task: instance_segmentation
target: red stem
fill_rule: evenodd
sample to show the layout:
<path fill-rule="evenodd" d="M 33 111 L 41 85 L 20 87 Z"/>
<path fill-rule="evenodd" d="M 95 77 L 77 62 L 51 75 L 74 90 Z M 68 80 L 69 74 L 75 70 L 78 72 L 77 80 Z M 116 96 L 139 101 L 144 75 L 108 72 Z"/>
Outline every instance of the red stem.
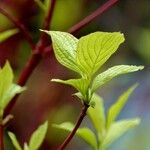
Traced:
<path fill-rule="evenodd" d="M 42 57 L 41 58 L 42 52 L 44 52 L 44 55 L 49 54 L 50 51 L 51 53 L 52 47 L 46 47 L 45 43 L 44 45 L 45 37 L 47 35 L 43 34 L 44 36 L 41 35 L 40 41 L 38 43 L 36 47 L 35 53 L 33 53 L 24 69 L 23 70 L 19 78 L 18 83 L 23 86 L 25 84 L 32 73 L 33 71 L 39 63 L 40 62 Z M 91 14 L 75 25 L 68 30 L 68 32 L 73 33 L 75 33 L 89 23 L 97 17 L 102 14 L 107 10 L 110 8 L 120 0 L 108 0 L 108 1 Z M 18 96 L 15 96 L 15 97 L 10 103 L 8 107 L 5 112 L 6 115 L 9 114 L 9 113 L 15 104 Z M 48 15 L 45 19 L 44 27 L 42 28 L 47 29 L 48 29 L 49 25 L 48 26 L 48 21 L 51 22 L 52 16 L 53 15 L 48 14 Z M 51 1 L 51 7 L 49 10 L 48 12 L 51 13 L 53 12 L 55 3 L 56 3 L 56 0 L 52 0 L 54 1 Z M 45 49 L 46 51 L 45 53 L 44 51 Z M 42 41 L 41 39 L 42 37 Z"/>
<path fill-rule="evenodd" d="M 31 56 L 27 62 L 27 63 L 23 69 L 19 77 L 18 82 L 19 85 L 24 86 L 27 81 L 32 73 L 36 67 L 40 62 L 42 58 L 42 52 L 43 50 L 46 45 L 45 43 L 47 39 L 47 35 L 42 33 L 42 34 L 39 41 L 36 46 Z M 44 21 L 43 28 L 44 29 L 48 30 L 49 27 L 51 22 L 52 16 L 54 9 L 56 2 L 56 0 L 51 0 L 51 4 L 49 8 L 47 16 L 46 16 Z M 13 107 L 14 107 L 15 104 L 19 95 L 18 93 L 9 104 L 5 111 L 5 112 L 4 116 L 8 115 Z M 50 14 L 51 12 L 52 14 Z"/>
<path fill-rule="evenodd" d="M 96 18 L 101 15 L 106 11 L 116 4 L 119 0 L 109 0 L 93 12 L 88 16 L 86 17 L 78 23 L 76 24 L 68 30 L 68 32 L 73 33 L 75 33 L 88 24 Z"/>
<path fill-rule="evenodd" d="M 0 125 L 0 150 L 4 150 L 4 146 L 3 137 L 3 125 Z"/>
<path fill-rule="evenodd" d="M 80 126 L 83 120 L 86 115 L 87 110 L 89 106 L 90 105 L 85 104 L 84 105 L 78 119 L 77 120 L 77 121 L 73 130 L 72 131 L 65 140 L 62 144 L 58 149 L 59 150 L 64 150 L 66 147 L 70 142 L 73 137 Z"/>
<path fill-rule="evenodd" d="M 109 0 L 93 12 L 88 16 L 86 17 L 82 20 L 73 26 L 69 29 L 68 30 L 69 33 L 74 34 L 84 27 L 95 19 L 99 16 L 103 14 L 104 12 L 108 10 L 118 2 L 120 1 L 118 0 Z M 47 47 L 46 46 L 44 53 L 44 55 L 49 55 L 49 54 L 51 51 L 51 49 Z"/>
<path fill-rule="evenodd" d="M 12 16 L 6 11 L 0 7 L 0 13 L 7 17 L 10 21 L 11 19 L 11 21 L 14 25 L 20 29 L 20 30 L 24 35 L 24 36 L 30 45 L 32 49 L 32 51 L 35 47 L 34 42 L 33 43 L 32 38 L 28 30 L 24 25 L 24 24 L 19 21 L 19 20 Z"/>

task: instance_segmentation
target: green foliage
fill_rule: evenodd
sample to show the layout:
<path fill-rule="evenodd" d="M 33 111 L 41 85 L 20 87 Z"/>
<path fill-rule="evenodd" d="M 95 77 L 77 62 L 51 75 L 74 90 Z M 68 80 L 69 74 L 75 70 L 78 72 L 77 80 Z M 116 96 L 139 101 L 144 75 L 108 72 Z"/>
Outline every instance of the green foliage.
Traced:
<path fill-rule="evenodd" d="M 95 94 L 94 93 L 90 101 L 95 103 L 95 107 L 94 108 L 90 107 L 88 109 L 88 116 L 90 119 L 96 131 L 95 136 L 94 134 L 90 129 L 86 128 L 80 128 L 77 130 L 76 135 L 81 138 L 95 150 L 104 150 L 110 146 L 111 144 L 130 129 L 134 128 L 136 126 L 140 123 L 140 118 L 126 119 L 119 121 L 117 121 L 115 120 L 125 105 L 129 96 L 133 91 L 136 87 L 138 85 L 132 85 L 127 91 L 122 94 L 116 102 L 116 103 L 112 105 L 109 109 L 107 114 L 110 114 L 106 116 L 105 113 L 103 102 L 102 98 Z M 53 126 L 60 129 L 66 130 L 71 132 L 74 126 L 72 123 L 64 122 L 66 123 L 64 123 L 57 125 L 56 124 L 54 125 Z M 110 120 L 108 119 L 112 120 L 109 122 L 109 126 L 108 126 L 106 121 Z M 86 131 L 82 132 L 80 131 L 84 129 Z"/>
<path fill-rule="evenodd" d="M 140 121 L 140 119 L 139 118 L 136 118 L 132 119 L 127 119 L 120 121 L 118 121 L 114 123 L 112 123 L 111 127 L 110 127 L 105 136 L 103 140 L 102 147 L 105 148 L 106 148 L 113 142 L 126 132 L 130 129 L 134 128 L 135 126 L 139 125 Z"/>
<path fill-rule="evenodd" d="M 131 128 L 139 124 L 139 119 L 131 119 L 119 121 L 115 122 L 117 117 L 125 105 L 130 95 L 133 91 L 137 85 L 133 86 L 120 96 L 116 103 L 112 105 L 108 111 L 106 116 L 103 104 L 103 100 L 94 92 L 100 87 L 115 77 L 124 74 L 141 70 L 145 67 L 141 66 L 125 65 L 120 65 L 112 67 L 97 76 L 97 72 L 102 66 L 118 48 L 121 43 L 124 42 L 124 35 L 119 32 L 110 33 L 106 32 L 98 32 L 92 33 L 79 39 L 77 39 L 68 33 L 56 31 L 43 31 L 51 36 L 54 52 L 57 60 L 63 65 L 69 69 L 77 72 L 80 76 L 80 78 L 76 79 L 63 80 L 57 79 L 52 79 L 52 81 L 70 85 L 77 89 L 78 93 L 73 94 L 80 98 L 82 102 L 88 104 L 89 106 L 87 113 L 93 125 L 96 130 L 96 136 L 89 128 L 79 128 L 76 133 L 77 137 L 78 136 L 88 143 L 95 150 L 104 150 L 113 142 L 123 134 Z M 54 127 L 61 129 L 66 130 L 71 132 L 74 126 L 70 123 L 66 122 L 59 125 L 54 125 Z"/>
<path fill-rule="evenodd" d="M 78 43 L 77 50 L 77 65 L 78 63 L 82 70 L 82 72 L 83 74 L 90 79 L 94 74 L 107 60 L 117 49 L 122 42 L 124 41 L 124 35 L 118 32 L 111 33 L 103 32 L 96 32 L 80 38 Z"/>
<path fill-rule="evenodd" d="M 78 39 L 71 35 L 71 34 L 63 32 L 57 32 L 57 31 L 55 32 L 50 31 L 46 32 L 46 33 L 50 34 L 52 38 L 54 51 L 56 58 L 61 64 L 70 69 L 77 72 L 80 72 L 79 69 L 78 65 L 76 63 L 76 51 L 77 47 Z"/>
<path fill-rule="evenodd" d="M 41 0 L 33 0 L 36 2 L 40 9 L 44 11 L 45 12 L 47 8 L 46 7 L 42 2 Z"/>
<path fill-rule="evenodd" d="M 7 30 L 5 31 L 0 33 L 0 43 L 4 42 L 6 40 L 12 36 L 19 32 L 19 30 L 17 29 L 9 29 L 11 30 Z"/>
<path fill-rule="evenodd" d="M 28 145 L 25 141 L 23 150 L 38 150 L 40 147 L 45 137 L 47 130 L 48 126 L 48 122 L 46 120 L 46 122 L 38 127 L 39 128 L 35 130 L 31 136 L 29 143 Z M 22 150 L 22 149 L 18 141 L 17 140 L 16 136 L 11 132 L 8 132 L 8 134 L 16 150 Z"/>
<path fill-rule="evenodd" d="M 29 145 L 29 149 L 32 150 L 37 150 L 39 148 L 43 141 L 45 137 L 47 130 L 48 126 L 48 122 L 46 122 L 42 125 L 34 132 L 33 133 L 30 140 Z"/>
<path fill-rule="evenodd" d="M 98 88 L 103 85 L 105 84 L 115 77 L 120 75 L 125 74 L 132 72 L 139 71 L 137 70 L 142 70 L 143 68 L 143 66 L 134 66 L 130 65 L 132 66 L 126 65 L 120 65 L 112 67 L 100 74 L 96 76 L 94 80 L 92 85 L 92 89 L 91 89 L 93 93 L 97 88 Z"/>
<path fill-rule="evenodd" d="M 74 71 L 80 74 L 81 78 L 77 79 L 64 80 L 56 79 L 52 79 L 52 81 L 70 85 L 77 89 L 81 94 L 82 100 L 84 103 L 91 104 L 91 99 L 93 94 L 96 89 L 112 79 L 113 78 L 119 75 L 131 72 L 137 71 L 143 69 L 143 66 L 128 66 L 122 65 L 113 67 L 95 77 L 96 72 L 100 69 L 100 68 L 110 57 L 118 48 L 120 44 L 124 41 L 124 37 L 122 33 L 118 32 L 109 33 L 107 32 L 98 32 L 92 33 L 79 39 L 76 38 L 72 35 L 68 33 L 56 31 L 43 31 L 45 32 L 51 36 L 52 40 L 53 47 L 56 58 L 60 63 L 69 69 Z"/>
<path fill-rule="evenodd" d="M 115 122 L 115 120 L 118 116 L 122 109 L 125 105 L 126 104 L 129 97 L 137 86 L 137 84 L 136 84 L 131 87 L 126 91 L 118 98 L 117 102 L 113 104 L 110 108 L 108 112 L 107 119 L 107 127 L 108 129 L 113 122 L 114 120 Z"/>
<path fill-rule="evenodd" d="M 17 139 L 14 133 L 10 132 L 8 132 L 8 134 L 16 150 L 22 150 L 22 149 L 18 141 L 17 140 Z"/>
<path fill-rule="evenodd" d="M 79 128 L 76 133 L 77 136 L 81 138 L 94 149 L 97 149 L 97 141 L 96 137 L 92 131 L 88 128 L 84 127 L 85 128 Z M 55 124 L 52 126 L 56 128 L 65 130 L 71 132 L 73 130 L 74 126 L 72 123 L 68 122 L 66 122 L 59 124 L 60 125 Z"/>
<path fill-rule="evenodd" d="M 91 101 L 95 103 L 95 107 L 93 108 L 94 107 L 89 107 L 88 112 L 87 112 L 89 117 L 91 120 L 96 130 L 96 131 L 101 133 L 101 135 L 103 135 L 105 131 L 105 121 L 106 123 L 105 116 L 104 107 L 103 103 L 103 99 L 96 94 L 93 94 Z"/>
<path fill-rule="evenodd" d="M 6 63 L 2 69 L 0 69 L 0 118 L 3 118 L 3 113 L 8 104 L 16 94 L 20 93 L 25 90 L 25 88 L 13 83 L 13 73 L 11 68 L 8 62 L 6 62 Z"/>

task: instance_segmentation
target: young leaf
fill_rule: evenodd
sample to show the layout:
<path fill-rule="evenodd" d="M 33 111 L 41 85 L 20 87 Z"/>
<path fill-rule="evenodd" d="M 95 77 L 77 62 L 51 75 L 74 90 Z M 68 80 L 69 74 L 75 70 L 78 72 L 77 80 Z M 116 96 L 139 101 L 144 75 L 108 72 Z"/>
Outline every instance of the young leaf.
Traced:
<path fill-rule="evenodd" d="M 94 108 L 90 107 L 89 107 L 87 112 L 89 117 L 91 120 L 94 126 L 97 131 L 98 132 L 99 132 L 102 137 L 105 131 L 105 116 L 104 112 L 103 99 L 96 94 L 93 94 L 91 101 L 92 102 L 96 103 L 95 104 L 95 107 Z"/>
<path fill-rule="evenodd" d="M 109 58 L 118 48 L 121 43 L 124 42 L 124 35 L 119 32 L 110 33 L 106 32 L 96 32 L 80 38 L 78 43 L 77 50 L 77 62 L 82 69 L 83 74 L 84 74 L 89 77 L 90 77 L 106 62 Z"/>
<path fill-rule="evenodd" d="M 16 150 L 22 150 L 22 149 L 14 133 L 10 132 L 8 132 L 8 134 Z"/>
<path fill-rule="evenodd" d="M 6 63 L 2 69 L 0 71 L 0 108 L 1 114 L 0 114 L 2 118 L 3 112 L 3 111 L 7 105 L 10 101 L 15 95 L 16 94 L 21 92 L 24 91 L 25 88 L 23 88 L 18 85 L 12 83 L 13 81 L 13 73 L 11 68 L 8 62 L 6 62 Z"/>
<path fill-rule="evenodd" d="M 65 32 L 53 31 L 43 31 L 45 32 L 51 36 L 52 40 L 53 47 L 56 58 L 58 61 L 59 62 L 66 67 L 76 72 L 80 73 L 80 70 L 76 62 L 76 51 L 77 47 L 78 39 L 74 37 L 74 36 L 70 34 Z"/>
<path fill-rule="evenodd" d="M 98 88 L 112 79 L 117 76 L 128 73 L 133 72 L 140 70 L 141 70 L 145 67 L 141 66 L 134 66 L 130 65 L 132 66 L 126 65 L 117 65 L 119 66 L 115 66 L 110 68 L 104 72 L 100 74 L 97 76 L 96 77 L 93 82 L 92 86 L 92 90 L 91 88 L 92 92 L 93 92 Z"/>
<path fill-rule="evenodd" d="M 29 149 L 32 150 L 38 150 L 38 149 L 41 145 L 45 137 L 47 130 L 48 126 L 48 122 L 46 120 L 46 122 L 38 127 L 39 128 L 35 130 L 32 135 L 29 142 Z"/>
<path fill-rule="evenodd" d="M 97 149 L 97 142 L 96 137 L 92 131 L 88 128 L 79 128 L 76 133 L 77 136 L 81 138 L 87 143 L 92 146 L 93 149 Z M 53 127 L 60 129 L 61 129 L 71 132 L 73 130 L 74 126 L 73 124 L 69 122 L 64 122 L 66 123 L 63 123 L 59 125 L 54 124 Z"/>
<path fill-rule="evenodd" d="M 17 29 L 11 29 L 0 33 L 0 43 L 4 42 L 6 40 L 12 36 L 19 32 L 19 30 Z"/>
<path fill-rule="evenodd" d="M 132 86 L 119 97 L 116 103 L 111 106 L 108 112 L 107 119 L 107 128 L 109 128 L 113 122 L 114 120 L 115 122 L 115 120 L 123 108 L 127 101 L 129 97 L 134 90 L 137 86 L 137 84 L 136 84 Z"/>
<path fill-rule="evenodd" d="M 32 149 L 29 149 L 28 145 L 26 144 L 28 143 L 24 143 L 24 150 L 30 150 Z"/>
<path fill-rule="evenodd" d="M 80 79 L 73 79 L 67 80 L 53 79 L 50 81 L 58 82 L 64 84 L 70 85 L 77 89 L 82 95 L 84 98 L 85 98 L 88 87 L 89 83 L 88 85 L 88 80 L 82 78 Z M 87 100 L 86 98 L 85 100 Z"/>
<path fill-rule="evenodd" d="M 43 9 L 44 13 L 46 11 L 46 7 L 41 0 L 34 0 L 37 4 L 39 7 L 39 9 L 40 7 L 42 11 Z"/>
<path fill-rule="evenodd" d="M 118 138 L 130 129 L 135 127 L 136 126 L 140 123 L 140 119 L 139 118 L 135 118 L 133 119 L 129 119 L 121 121 L 116 122 L 112 124 L 112 125 L 109 129 L 107 133 L 105 138 L 104 139 L 102 144 L 104 145 L 102 146 L 106 148 L 107 147 Z"/>
<path fill-rule="evenodd" d="M 27 88 L 23 87 L 22 87 L 16 84 L 11 84 L 11 87 L 10 85 L 9 89 L 6 90 L 1 100 L 0 101 L 0 107 L 1 109 L 5 109 L 8 104 L 16 94 L 18 94 L 22 92 Z"/>

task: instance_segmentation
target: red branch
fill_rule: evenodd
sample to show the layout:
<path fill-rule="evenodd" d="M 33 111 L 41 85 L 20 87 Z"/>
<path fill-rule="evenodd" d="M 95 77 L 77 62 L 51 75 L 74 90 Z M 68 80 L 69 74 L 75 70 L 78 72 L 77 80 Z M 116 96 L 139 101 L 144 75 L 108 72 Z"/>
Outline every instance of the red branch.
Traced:
<path fill-rule="evenodd" d="M 16 27 L 20 29 L 20 30 L 24 35 L 24 36 L 30 45 L 32 49 L 32 51 L 35 47 L 34 42 L 33 43 L 32 38 L 29 32 L 28 33 L 28 29 L 24 26 L 24 24 L 19 21 L 19 20 L 12 16 L 6 11 L 4 9 L 0 8 L 0 13 L 7 17 Z"/>
<path fill-rule="evenodd" d="M 76 132 L 80 126 L 83 120 L 86 115 L 87 110 L 89 106 L 86 104 L 84 104 L 84 105 L 78 119 L 77 120 L 77 121 L 73 130 L 72 131 L 65 140 L 62 144 L 58 149 L 59 150 L 64 150 L 66 146 L 70 143 L 71 140 L 74 136 Z"/>
<path fill-rule="evenodd" d="M 100 7 L 93 12 L 88 16 L 86 17 L 78 23 L 71 27 L 68 31 L 69 32 L 73 34 L 74 33 L 75 33 L 85 26 L 91 22 L 96 18 L 101 15 L 106 11 L 108 10 L 118 2 L 120 0 L 109 0 Z"/>
<path fill-rule="evenodd" d="M 118 0 L 109 0 L 93 12 L 88 16 L 86 17 L 78 23 L 71 27 L 68 31 L 70 33 L 74 34 L 80 30 L 95 19 L 99 16 L 103 14 L 104 12 L 108 10 L 118 2 L 120 1 Z M 50 51 L 51 53 L 51 49 L 50 47 L 46 47 L 44 53 L 44 55 L 49 55 Z"/>
<path fill-rule="evenodd" d="M 52 50 L 52 47 L 45 47 L 48 45 L 45 45 L 44 41 L 45 37 L 45 33 L 42 41 L 40 37 L 40 41 L 38 43 L 34 52 L 27 63 L 27 64 L 23 70 L 19 78 L 18 83 L 23 86 L 25 84 L 32 73 L 33 71 L 39 63 L 42 57 L 42 52 L 46 53 L 44 51 L 45 49 L 47 54 L 48 53 Z M 91 14 L 83 19 L 83 20 L 78 23 L 69 29 L 68 32 L 73 33 L 73 34 L 80 30 L 82 28 L 86 25 L 92 21 L 97 17 L 100 15 L 101 15 L 119 1 L 120 0 L 108 0 L 108 1 Z M 55 0 L 53 0 L 53 3 L 51 0 L 51 4 L 53 4 L 50 9 L 53 9 L 48 11 L 48 16 L 46 17 L 44 25 L 45 27 L 42 28 L 47 29 L 48 29 L 49 26 L 48 21 L 50 24 L 52 17 L 49 13 L 52 13 L 54 8 L 55 2 Z M 8 114 L 11 110 L 15 104 L 18 96 L 16 96 L 11 102 L 7 109 L 6 110 L 6 114 Z"/>
<path fill-rule="evenodd" d="M 1 123 L 0 128 L 0 150 L 4 150 L 4 146 L 3 135 L 4 137 L 3 132 L 3 125 Z"/>
<path fill-rule="evenodd" d="M 40 62 L 42 58 L 42 52 L 46 45 L 45 43 L 47 39 L 47 35 L 42 33 L 41 37 L 40 37 L 39 41 L 36 46 L 31 56 L 27 62 L 27 63 L 23 69 L 19 77 L 18 82 L 19 85 L 24 86 L 27 81 L 34 70 Z M 50 25 L 54 9 L 56 2 L 56 0 L 51 0 L 51 2 L 48 12 L 47 16 L 46 16 L 44 21 L 43 28 L 44 29 L 48 30 L 48 29 Z M 19 95 L 18 93 L 13 99 L 8 106 L 5 111 L 5 115 L 4 116 L 8 115 L 15 104 Z"/>

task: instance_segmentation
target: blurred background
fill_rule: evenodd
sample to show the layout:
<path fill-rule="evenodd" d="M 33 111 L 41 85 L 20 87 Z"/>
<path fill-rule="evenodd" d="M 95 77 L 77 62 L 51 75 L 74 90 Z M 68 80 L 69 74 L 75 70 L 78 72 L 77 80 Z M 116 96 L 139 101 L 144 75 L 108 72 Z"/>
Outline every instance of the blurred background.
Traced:
<path fill-rule="evenodd" d="M 150 64 L 150 0 L 121 0 L 118 4 L 81 30 L 76 35 L 78 38 L 89 33 L 96 31 L 106 31 L 110 32 L 117 31 L 122 31 L 125 35 L 126 41 L 103 67 L 102 70 L 106 69 L 114 65 L 125 64 L 140 65 L 144 65 L 145 69 L 139 72 L 126 75 L 113 80 L 98 91 L 99 94 L 103 97 L 106 109 L 114 102 L 123 91 L 136 82 L 141 83 L 130 98 L 128 103 L 119 118 L 131 118 L 137 116 L 141 117 L 142 121 L 139 127 L 130 131 L 125 135 L 121 137 L 119 141 L 115 142 L 109 150 L 150 150 L 150 144 L 149 140 L 150 136 L 150 108 L 150 72 L 149 68 Z M 42 122 L 47 119 L 49 120 L 49 129 L 41 150 L 55 150 L 62 142 L 68 133 L 62 131 L 51 127 L 52 123 L 60 123 L 66 121 L 70 121 L 74 123 L 81 109 L 81 105 L 79 101 L 70 94 L 74 93 L 74 89 L 70 87 L 50 82 L 50 79 L 55 78 L 66 79 L 77 76 L 75 74 L 59 64 L 51 52 L 51 55 L 45 56 L 40 63 L 31 76 L 26 85 L 28 88 L 19 98 L 11 113 L 15 116 L 9 127 L 6 129 L 15 132 L 21 144 L 22 143 L 28 140 L 31 134 L 37 127 Z M 65 31 L 86 16 L 105 2 L 104 0 L 57 0 L 52 22 L 50 30 L 58 30 Z M 34 0 L 0 0 L 0 6 L 21 20 L 29 30 L 31 33 L 36 44 L 40 34 L 39 30 L 42 26 L 42 22 L 46 12 L 42 11 Z M 6 60 L 9 60 L 13 68 L 15 75 L 15 80 L 17 81 L 20 72 L 30 56 L 31 52 L 30 46 L 28 44 L 21 33 L 17 31 L 15 34 L 8 39 L 0 42 L 0 64 L 3 65 Z M 91 149 L 83 141 L 75 137 L 68 146 L 67 150 L 75 150 L 79 149 L 86 150 Z M 7 18 L 0 14 L 0 32 L 15 28 L 14 26 Z M 6 134 L 6 150 L 13 150 L 13 148 Z M 82 125 L 92 127 L 87 118 L 86 117 Z M 48 4 L 48 0 L 43 1 Z"/>

